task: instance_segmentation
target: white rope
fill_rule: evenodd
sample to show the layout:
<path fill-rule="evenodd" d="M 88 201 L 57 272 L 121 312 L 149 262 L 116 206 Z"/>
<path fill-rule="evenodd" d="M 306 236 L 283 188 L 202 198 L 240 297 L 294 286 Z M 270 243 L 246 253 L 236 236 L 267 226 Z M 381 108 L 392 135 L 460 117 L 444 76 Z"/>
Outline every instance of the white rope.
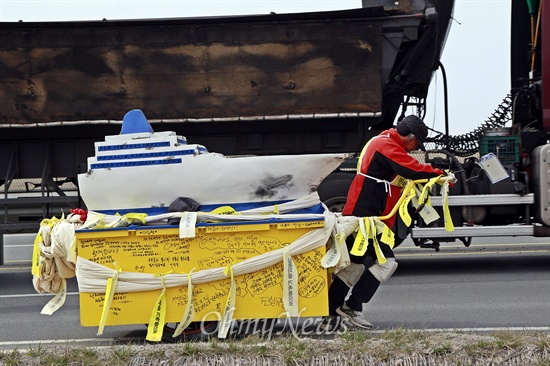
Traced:
<path fill-rule="evenodd" d="M 321 203 L 319 196 L 317 192 L 313 193 L 295 200 L 277 205 L 273 205 L 245 210 L 232 214 L 216 214 L 208 212 L 197 212 L 197 221 L 267 221 L 273 219 L 284 219 L 291 220 L 304 218 L 304 214 L 289 214 L 288 212 L 309 208 Z M 112 224 L 121 218 L 117 215 L 109 215 L 93 211 L 89 211 L 87 220 L 83 225 L 81 229 L 87 229 L 95 227 L 99 221 L 104 226 Z M 144 217 L 145 225 L 165 225 L 167 220 L 174 218 L 181 218 L 187 213 L 183 212 L 170 212 L 162 214 L 154 215 Z M 309 214 L 307 218 L 320 220 L 324 218 L 323 214 Z"/>
<path fill-rule="evenodd" d="M 320 203 L 319 193 L 315 192 L 304 197 L 278 205 L 273 205 L 245 210 L 238 212 L 238 215 L 213 214 L 205 212 L 197 212 L 197 221 L 250 221 L 276 219 L 303 219 L 303 214 L 287 214 L 290 212 L 301 209 L 312 207 Z M 185 214 L 182 212 L 171 212 L 169 213 L 150 216 L 145 218 L 146 224 L 151 224 L 157 222 L 165 221 L 172 218 L 180 218 Z M 324 219 L 323 214 L 312 215 L 307 218 L 320 219 Z M 104 220 L 111 220 L 108 216 Z"/>
<path fill-rule="evenodd" d="M 112 278 L 116 270 L 88 260 L 79 256 L 76 263 L 76 273 L 80 292 L 105 293 L 108 278 Z M 325 210 L 324 218 L 325 224 L 323 228 L 313 229 L 289 245 L 288 249 L 291 256 L 298 255 L 315 249 L 325 245 L 332 234 L 336 219 L 335 215 Z M 118 275 L 116 292 L 140 292 L 160 289 L 163 285 L 161 279 L 153 274 L 127 272 L 123 270 Z M 258 255 L 235 264 L 232 268 L 236 276 L 259 271 L 282 261 L 283 257 L 283 247 L 276 250 Z M 225 267 L 220 267 L 193 272 L 190 277 L 193 284 L 198 284 L 225 279 L 224 271 Z M 167 274 L 163 276 L 164 286 L 168 287 L 186 286 L 189 276 L 185 274 Z"/>
<path fill-rule="evenodd" d="M 39 272 L 38 276 L 33 276 L 33 283 L 35 290 L 39 293 L 57 293 L 61 288 L 63 283 L 63 279 L 75 277 L 75 264 L 68 259 L 71 248 L 75 240 L 75 227 L 80 224 L 62 220 L 51 227 L 48 225 L 42 225 L 39 230 L 43 240 L 39 242 L 40 255 Z"/>
<path fill-rule="evenodd" d="M 388 191 L 391 198 L 391 192 L 390 187 L 391 183 L 389 181 L 385 180 L 370 176 L 361 172 L 357 172 L 357 174 L 373 180 L 377 183 L 383 183 L 385 188 L 385 192 L 388 193 Z"/>
<path fill-rule="evenodd" d="M 320 203 L 320 198 L 317 191 L 316 191 L 306 196 L 296 199 L 295 200 L 277 205 L 277 212 L 282 213 L 291 212 L 296 210 L 301 209 L 312 207 Z M 243 214 L 262 214 L 275 212 L 275 205 L 270 205 L 272 206 L 261 207 L 242 211 Z"/>
<path fill-rule="evenodd" d="M 345 241 L 348 236 L 355 232 L 358 227 L 359 223 L 359 218 L 354 216 L 341 216 L 341 214 L 337 214 L 334 226 L 333 238 L 337 238 L 338 234 L 342 236 L 343 240 L 340 244 L 340 259 L 334 267 L 334 273 L 337 273 L 344 268 L 350 265 L 351 262 L 348 249 Z M 336 242 L 335 245 L 339 245 Z"/>

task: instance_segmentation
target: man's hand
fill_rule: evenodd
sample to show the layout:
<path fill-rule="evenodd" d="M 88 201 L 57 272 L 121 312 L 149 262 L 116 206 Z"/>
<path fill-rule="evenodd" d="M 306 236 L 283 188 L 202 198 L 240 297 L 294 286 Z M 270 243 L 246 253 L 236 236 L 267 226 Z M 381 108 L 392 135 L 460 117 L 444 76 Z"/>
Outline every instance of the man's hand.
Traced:
<path fill-rule="evenodd" d="M 453 172 L 449 171 L 445 171 L 445 176 L 451 178 L 450 181 L 449 186 L 452 188 L 457 181 L 457 180 Z"/>

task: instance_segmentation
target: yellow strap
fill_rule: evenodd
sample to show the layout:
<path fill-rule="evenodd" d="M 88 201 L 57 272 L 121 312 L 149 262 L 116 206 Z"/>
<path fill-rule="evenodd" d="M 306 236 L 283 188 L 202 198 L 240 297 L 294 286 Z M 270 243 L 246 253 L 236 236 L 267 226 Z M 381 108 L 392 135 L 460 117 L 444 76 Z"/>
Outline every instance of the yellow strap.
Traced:
<path fill-rule="evenodd" d="M 380 247 L 377 236 L 381 231 L 382 233 L 383 242 L 393 247 L 394 241 L 393 232 L 381 221 L 374 217 L 359 218 L 359 230 L 350 254 L 357 256 L 363 256 L 368 248 L 368 240 L 372 240 L 375 252 L 378 262 L 382 264 L 386 262 L 386 259 Z"/>
<path fill-rule="evenodd" d="M 288 246 L 283 249 L 284 278 L 283 281 L 283 302 L 285 310 L 288 316 L 294 317 L 299 315 L 298 308 L 298 295 L 298 272 L 295 264 L 290 255 Z"/>
<path fill-rule="evenodd" d="M 119 216 L 115 221 L 105 226 L 108 228 L 126 227 L 133 224 L 144 225 L 146 224 L 146 220 L 147 214 L 143 213 L 128 213 L 121 216 L 117 213 Z"/>
<path fill-rule="evenodd" d="M 114 261 L 113 263 L 117 271 L 113 275 L 113 277 L 108 279 L 107 282 L 104 301 L 101 318 L 100 317 L 100 322 L 97 335 L 102 335 L 104 327 L 105 326 L 109 310 L 116 290 L 116 286 L 118 281 L 118 276 L 122 269 Z"/>
<path fill-rule="evenodd" d="M 371 138 L 364 146 L 362 150 L 358 159 L 357 165 L 356 167 L 356 171 L 359 172 L 361 171 L 361 166 L 363 159 L 365 152 L 366 154 L 367 147 L 372 140 Z"/>
<path fill-rule="evenodd" d="M 239 214 L 233 207 L 229 206 L 221 206 L 209 212 L 203 212 L 207 214 L 218 215 L 237 215 Z M 219 220 L 207 220 L 207 222 L 214 222 L 212 223 L 218 222 L 222 222 Z"/>
<path fill-rule="evenodd" d="M 187 280 L 187 285 L 188 289 L 187 294 L 187 303 L 182 316 L 181 320 L 176 329 L 173 335 L 174 338 L 179 336 L 183 331 L 183 330 L 187 328 L 193 319 L 194 313 L 193 295 L 192 297 L 193 289 L 193 285 L 191 281 L 191 275 L 195 268 L 193 268 L 187 275 L 188 279 Z"/>
<path fill-rule="evenodd" d="M 63 213 L 61 218 L 60 219 L 56 217 L 55 216 L 50 219 L 48 225 L 52 228 L 59 222 L 63 220 L 64 220 L 64 213 Z"/>
<path fill-rule="evenodd" d="M 386 263 L 386 259 L 382 251 L 378 242 L 376 230 L 376 226 L 375 221 L 373 217 L 369 217 L 368 220 L 368 226 L 370 227 L 369 234 L 373 236 L 368 238 L 373 241 L 373 244 L 375 252 L 378 262 L 382 264 Z"/>
<path fill-rule="evenodd" d="M 390 246 L 390 248 L 394 248 L 395 239 L 393 231 L 386 225 L 381 221 L 377 220 L 376 219 L 377 228 L 377 232 L 382 232 L 382 234 L 380 240 L 381 241 L 386 244 Z"/>
<path fill-rule="evenodd" d="M 166 288 L 164 282 L 164 276 L 160 274 L 161 280 L 162 288 L 161 292 L 158 297 L 153 310 L 150 317 L 147 331 L 146 340 L 154 342 L 160 342 L 162 338 L 166 315 Z"/>
<path fill-rule="evenodd" d="M 114 295 L 118 279 L 118 271 L 114 273 L 113 278 L 108 278 L 107 283 L 104 302 L 101 316 L 97 334 L 98 336 L 103 334 L 103 332 L 106 322 L 110 308 Z"/>
<path fill-rule="evenodd" d="M 43 240 L 43 238 L 42 234 L 39 229 L 39 231 L 36 236 L 34 241 L 32 259 L 32 267 L 31 272 L 33 276 L 38 277 L 40 276 L 40 244 Z M 1 247 L 0 250 L 2 249 Z"/>
<path fill-rule="evenodd" d="M 399 175 L 395 175 L 397 176 L 390 182 L 390 185 L 397 186 L 401 188 L 405 188 L 407 185 L 409 180 Z"/>
<path fill-rule="evenodd" d="M 404 224 L 408 227 L 412 224 L 412 219 L 408 211 L 408 205 L 412 198 L 415 197 L 415 189 L 410 189 L 408 194 L 399 207 L 399 214 Z"/>
<path fill-rule="evenodd" d="M 226 276 L 230 275 L 231 279 L 230 289 L 221 322 L 218 333 L 218 338 L 226 338 L 231 325 L 235 308 L 236 284 L 234 277 L 233 267 L 229 264 L 224 271 L 224 275 Z"/>
<path fill-rule="evenodd" d="M 449 232 L 454 230 L 454 226 L 450 212 L 448 201 L 449 185 L 449 181 L 445 181 L 442 187 L 441 191 L 443 203 L 444 218 L 444 222 L 446 231 L 450 231 Z"/>
<path fill-rule="evenodd" d="M 359 217 L 359 229 L 355 239 L 354 244 L 350 252 L 350 254 L 357 256 L 362 256 L 366 252 L 368 245 L 368 236 L 363 219 Z"/>
<path fill-rule="evenodd" d="M 64 218 L 64 213 L 62 219 L 59 219 L 55 216 L 50 219 L 43 219 L 40 223 L 40 227 L 36 237 L 35 238 L 33 246 L 32 263 L 31 272 L 33 276 L 40 277 L 41 275 L 41 262 L 42 260 L 40 247 L 40 243 L 45 241 L 45 239 L 42 233 L 44 226 L 48 226 L 50 229 L 47 235 L 51 235 L 54 226 L 60 222 Z"/>
<path fill-rule="evenodd" d="M 85 223 L 80 229 L 86 229 L 90 230 L 95 229 L 101 229 L 106 227 L 103 223 L 103 219 L 105 218 L 105 214 L 96 213 L 92 211 L 89 211 L 88 214 L 87 219 Z"/>
<path fill-rule="evenodd" d="M 229 206 L 221 206 L 215 209 L 210 212 L 211 214 L 224 215 L 231 215 L 238 214 L 236 210 L 233 207 Z"/>
<path fill-rule="evenodd" d="M 431 178 L 424 186 L 422 190 L 422 192 L 418 200 L 420 205 L 426 203 L 426 200 L 429 199 L 429 194 L 431 191 L 434 185 L 437 183 L 441 176 L 436 176 L 438 177 Z"/>

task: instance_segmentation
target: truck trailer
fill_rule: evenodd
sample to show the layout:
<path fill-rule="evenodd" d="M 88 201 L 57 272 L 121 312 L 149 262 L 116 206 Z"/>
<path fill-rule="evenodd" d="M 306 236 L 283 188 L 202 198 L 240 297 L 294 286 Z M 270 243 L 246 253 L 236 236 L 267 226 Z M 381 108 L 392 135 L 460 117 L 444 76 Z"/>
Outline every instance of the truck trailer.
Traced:
<path fill-rule="evenodd" d="M 227 156 L 334 153 L 355 154 L 322 182 L 318 190 L 323 201 L 333 212 L 341 209 L 354 174 L 358 154 L 366 142 L 413 110 L 423 118 L 429 86 L 435 72 L 445 72 L 440 60 L 453 18 L 454 1 L 432 0 L 363 0 L 361 8 L 339 11 L 188 18 L 51 22 L 0 22 L 0 177 L 4 215 L 0 228 L 1 233 L 36 231 L 41 217 L 48 217 L 56 209 L 81 206 L 76 176 L 86 171 L 86 157 L 93 155 L 93 143 L 118 132 L 123 115 L 130 109 L 142 109 L 156 130 L 171 130 Z M 454 172 L 458 180 L 449 197 L 455 230 L 449 234 L 438 222 L 427 225 L 418 217 L 410 229 L 398 223 L 394 230 L 402 240 L 409 234 L 418 246 L 438 248 L 440 242 L 460 240 L 469 246 L 472 237 L 505 235 L 550 236 L 548 155 L 547 134 L 550 129 L 548 80 L 550 58 L 543 36 L 550 33 L 550 11 L 541 5 L 519 1 L 512 4 L 512 90 L 492 116 L 476 130 L 462 136 L 450 136 L 448 128 L 429 139 L 423 161 Z M 482 163 L 487 156 L 497 158 L 506 176 L 494 184 Z M 12 190 L 17 182 L 34 180 L 24 191 L 38 196 L 22 198 Z M 42 211 L 30 216 L 22 205 L 41 207 Z"/>

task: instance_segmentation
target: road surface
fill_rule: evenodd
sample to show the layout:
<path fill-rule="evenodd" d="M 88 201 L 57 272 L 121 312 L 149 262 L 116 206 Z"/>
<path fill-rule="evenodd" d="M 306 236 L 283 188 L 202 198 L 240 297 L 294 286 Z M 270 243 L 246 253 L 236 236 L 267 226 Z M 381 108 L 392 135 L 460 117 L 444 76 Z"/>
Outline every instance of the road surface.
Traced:
<path fill-rule="evenodd" d="M 550 238 L 488 238 L 478 239 L 468 248 L 459 243 L 443 244 L 440 252 L 417 248 L 408 240 L 395 250 L 399 267 L 393 278 L 381 286 L 373 301 L 365 306 L 364 315 L 380 330 L 396 328 L 419 329 L 527 329 L 550 330 Z M 81 327 L 79 321 L 79 305 L 76 279 L 69 279 L 68 296 L 65 305 L 51 316 L 40 314 L 41 309 L 54 295 L 38 295 L 33 288 L 30 269 L 33 235 L 21 234 L 5 237 L 5 265 L 0 267 L 0 329 L 0 348 L 51 342 L 81 342 L 94 345 L 116 341 L 125 342 L 131 339 L 144 341 L 146 330 L 145 325 L 106 327 L 103 336 L 97 336 L 97 327 Z"/>

